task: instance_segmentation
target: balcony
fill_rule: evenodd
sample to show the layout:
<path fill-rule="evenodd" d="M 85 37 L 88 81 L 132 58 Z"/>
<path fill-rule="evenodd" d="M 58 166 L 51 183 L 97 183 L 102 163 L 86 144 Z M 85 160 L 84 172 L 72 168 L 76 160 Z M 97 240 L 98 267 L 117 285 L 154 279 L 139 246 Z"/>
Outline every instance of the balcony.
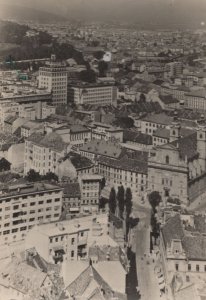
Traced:
<path fill-rule="evenodd" d="M 81 238 L 83 239 L 79 239 L 78 242 L 78 246 L 86 245 L 87 243 L 87 238 Z"/>

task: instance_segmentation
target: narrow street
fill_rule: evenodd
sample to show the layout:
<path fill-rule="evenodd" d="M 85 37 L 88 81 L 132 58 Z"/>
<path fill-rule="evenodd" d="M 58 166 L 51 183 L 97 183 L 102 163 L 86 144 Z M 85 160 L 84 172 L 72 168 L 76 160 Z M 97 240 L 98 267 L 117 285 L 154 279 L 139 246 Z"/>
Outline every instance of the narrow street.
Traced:
<path fill-rule="evenodd" d="M 160 292 L 158 284 L 154 270 L 154 264 L 150 256 L 150 210 L 151 209 L 135 205 L 134 210 L 134 216 L 140 219 L 139 223 L 134 233 L 133 240 L 132 248 L 136 253 L 136 265 L 138 282 L 138 286 L 140 294 L 142 300 L 150 300 L 148 299 L 157 300 L 163 299 L 160 296 Z"/>

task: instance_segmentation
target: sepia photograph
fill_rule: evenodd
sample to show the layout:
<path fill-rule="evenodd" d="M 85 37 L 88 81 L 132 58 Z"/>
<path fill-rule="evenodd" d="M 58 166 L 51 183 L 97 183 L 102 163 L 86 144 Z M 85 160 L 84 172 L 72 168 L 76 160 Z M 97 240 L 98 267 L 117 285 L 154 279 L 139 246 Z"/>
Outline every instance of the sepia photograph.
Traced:
<path fill-rule="evenodd" d="M 0 300 L 206 300 L 206 0 L 0 0 Z"/>

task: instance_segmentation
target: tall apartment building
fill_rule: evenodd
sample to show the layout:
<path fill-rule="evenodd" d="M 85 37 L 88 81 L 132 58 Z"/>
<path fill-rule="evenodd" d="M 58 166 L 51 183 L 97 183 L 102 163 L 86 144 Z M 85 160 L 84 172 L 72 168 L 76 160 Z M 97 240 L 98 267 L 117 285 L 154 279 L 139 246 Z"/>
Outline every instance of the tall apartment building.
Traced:
<path fill-rule="evenodd" d="M 83 212 L 86 211 L 90 211 L 90 212 L 94 211 L 98 211 L 99 201 L 101 189 L 101 181 L 103 177 L 99 175 L 95 174 L 86 174 L 79 177 L 79 181 L 81 193 L 81 209 Z"/>
<path fill-rule="evenodd" d="M 63 142 L 61 137 L 55 133 L 51 133 L 46 135 L 39 133 L 34 133 L 25 141 L 24 170 L 24 174 L 28 173 L 31 168 L 43 175 L 49 172 L 57 173 L 58 161 L 60 158 L 64 157 L 67 151 L 67 144 Z"/>
<path fill-rule="evenodd" d="M 26 184 L 20 184 L 9 186 L 4 187 L 6 188 L 1 189 L 0 200 L 0 244 L 5 244 L 14 241 L 18 241 L 24 239 L 29 230 L 35 225 L 45 223 L 51 222 L 59 220 L 61 214 L 62 204 L 62 189 L 58 186 L 42 183 L 30 183 Z"/>
<path fill-rule="evenodd" d="M 117 95 L 117 88 L 114 84 L 110 83 L 96 83 L 92 84 L 86 83 L 77 83 L 70 85 L 68 89 L 68 100 L 69 102 L 73 102 L 77 104 L 86 104 L 103 106 L 108 105 L 116 105 Z"/>
<path fill-rule="evenodd" d="M 67 71 L 66 66 L 65 64 L 61 62 L 57 62 L 56 59 L 55 55 L 52 55 L 51 60 L 51 61 L 46 63 L 45 67 L 40 67 L 39 72 L 39 87 L 41 88 L 45 88 L 49 91 L 52 92 L 52 101 L 53 105 L 57 106 L 59 105 L 66 104 L 67 102 Z"/>

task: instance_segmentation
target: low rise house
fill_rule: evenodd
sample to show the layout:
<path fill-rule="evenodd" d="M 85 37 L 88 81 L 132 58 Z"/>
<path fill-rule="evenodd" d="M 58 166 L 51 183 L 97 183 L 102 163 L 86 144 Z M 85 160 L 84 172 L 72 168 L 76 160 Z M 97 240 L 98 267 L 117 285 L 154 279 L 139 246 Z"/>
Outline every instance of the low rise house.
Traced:
<path fill-rule="evenodd" d="M 59 160 L 57 173 L 59 177 L 60 180 L 65 177 L 69 178 L 73 180 L 77 179 L 79 175 L 88 174 L 93 174 L 95 169 L 94 163 L 88 158 L 84 157 L 77 153 L 71 152 L 66 155 L 66 156 Z"/>

